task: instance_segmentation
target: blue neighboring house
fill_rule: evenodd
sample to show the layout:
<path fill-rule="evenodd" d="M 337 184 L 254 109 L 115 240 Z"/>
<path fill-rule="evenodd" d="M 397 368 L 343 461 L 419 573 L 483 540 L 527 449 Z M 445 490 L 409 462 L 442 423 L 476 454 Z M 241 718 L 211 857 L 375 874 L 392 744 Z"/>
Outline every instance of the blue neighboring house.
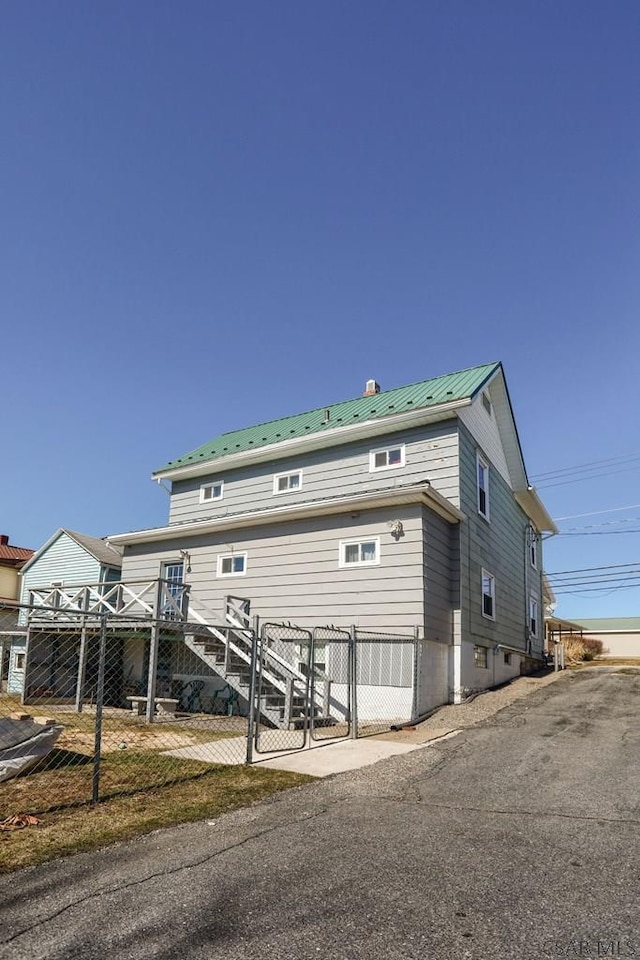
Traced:
<path fill-rule="evenodd" d="M 63 528 L 59 528 L 34 554 L 21 569 L 20 604 L 30 604 L 30 591 L 96 584 L 103 582 L 117 582 L 121 575 L 121 549 L 109 545 L 102 539 Z M 66 668 L 64 654 L 59 663 L 48 664 L 51 658 L 58 655 L 52 646 L 43 646 L 42 650 L 33 650 L 33 655 L 42 659 L 42 667 L 51 666 L 51 674 L 55 679 L 55 692 L 62 695 L 68 694 L 76 676 L 76 667 L 70 662 Z M 7 693 L 23 694 L 26 662 L 26 637 L 16 637 L 12 640 L 7 685 Z"/>

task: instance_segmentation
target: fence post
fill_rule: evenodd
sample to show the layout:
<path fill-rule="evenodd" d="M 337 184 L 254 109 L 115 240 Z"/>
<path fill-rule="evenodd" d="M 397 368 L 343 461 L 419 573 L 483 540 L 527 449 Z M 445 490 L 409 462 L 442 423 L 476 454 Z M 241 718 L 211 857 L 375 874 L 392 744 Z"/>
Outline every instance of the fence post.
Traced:
<path fill-rule="evenodd" d="M 92 785 L 92 803 L 97 805 L 99 798 L 102 722 L 105 674 L 107 627 L 107 620 L 106 615 L 102 614 L 100 622 L 99 655 L 96 697 L 96 709 Z"/>
<path fill-rule="evenodd" d="M 419 685 L 420 655 L 421 651 L 419 634 L 421 629 L 416 625 L 414 629 L 413 664 L 413 681 L 411 718 L 419 716 Z M 494 672 L 495 670 L 495 656 L 494 658 Z"/>
<path fill-rule="evenodd" d="M 350 735 L 351 739 L 357 739 L 358 733 L 357 700 L 357 653 L 356 644 L 357 638 L 355 626 L 351 626 L 349 631 L 350 635 L 349 644 L 349 662 L 350 684 Z"/>
<path fill-rule="evenodd" d="M 29 618 L 27 622 L 27 628 L 25 638 L 25 655 L 23 681 L 23 686 L 21 698 L 21 704 L 26 705 L 28 698 L 28 689 L 30 658 L 32 643 L 32 629 L 29 613 Z"/>
<path fill-rule="evenodd" d="M 559 644 L 556 642 L 554 645 L 554 672 L 558 672 L 559 668 L 559 661 L 558 656 Z"/>
<path fill-rule="evenodd" d="M 564 670 L 565 668 L 565 646 L 563 642 L 560 646 L 560 657 L 561 669 Z"/>
<path fill-rule="evenodd" d="M 81 619 L 81 630 L 80 645 L 78 665 L 78 673 L 76 685 L 75 710 L 78 713 L 82 712 L 83 704 L 83 697 L 87 657 L 87 617 L 83 615 Z M 85 588 L 83 604 L 85 611 L 88 610 L 89 602 L 89 588 Z"/>
<path fill-rule="evenodd" d="M 158 581 L 155 601 L 154 618 L 151 627 L 148 672 L 146 715 L 146 719 L 148 723 L 153 723 L 155 710 L 155 701 L 159 639 L 160 631 L 159 622 L 162 605 L 164 581 L 160 578 Z"/>
<path fill-rule="evenodd" d="M 259 617 L 257 614 L 254 619 L 251 650 L 250 673 L 249 681 L 248 702 L 247 731 L 246 756 L 246 763 L 251 764 L 253 760 L 253 742 L 255 734 L 255 715 L 256 707 L 255 703 L 256 695 L 256 679 L 258 655 Z"/>

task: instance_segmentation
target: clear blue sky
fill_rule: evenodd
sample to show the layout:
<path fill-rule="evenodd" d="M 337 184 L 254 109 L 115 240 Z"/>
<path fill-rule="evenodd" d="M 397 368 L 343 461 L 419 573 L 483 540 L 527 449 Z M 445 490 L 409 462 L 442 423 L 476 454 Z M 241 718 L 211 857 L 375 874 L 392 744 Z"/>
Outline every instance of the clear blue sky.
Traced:
<path fill-rule="evenodd" d="M 530 475 L 640 452 L 638 430 L 640 131 L 640 5 L 636 2 L 378 2 L 204 2 L 3 2 L 0 52 L 2 149 L 0 153 L 0 273 L 3 467 L 0 473 L 0 525 L 14 543 L 37 547 L 60 525 L 98 535 L 165 523 L 167 495 L 148 479 L 152 469 L 221 432 L 356 395 L 370 376 L 387 388 L 496 359 L 504 362 Z M 559 517 L 640 503 L 640 461 L 600 478 L 540 490 L 553 516 Z M 546 567 L 553 571 L 640 559 L 640 534 L 559 538 L 548 545 Z M 640 615 L 640 589 L 564 598 L 558 609 L 564 616 Z M 562 523 L 563 527 L 640 516 L 633 510 Z"/>

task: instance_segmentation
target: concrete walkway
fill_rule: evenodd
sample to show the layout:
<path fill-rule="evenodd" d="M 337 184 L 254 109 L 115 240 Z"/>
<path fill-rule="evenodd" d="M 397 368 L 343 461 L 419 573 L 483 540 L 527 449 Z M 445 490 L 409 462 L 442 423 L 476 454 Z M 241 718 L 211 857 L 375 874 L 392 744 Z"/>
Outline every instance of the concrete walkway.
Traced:
<path fill-rule="evenodd" d="M 427 744 L 458 732 L 455 728 L 433 728 L 422 725 L 411 729 L 355 739 L 311 741 L 301 750 L 293 746 L 288 750 L 254 753 L 254 763 L 262 767 L 298 772 L 317 777 L 324 777 L 365 767 L 387 758 L 411 752 Z M 237 749 L 238 741 L 237 737 L 233 740 L 225 739 L 197 744 L 165 752 L 165 755 L 211 763 L 240 764 L 244 762 Z M 293 731 L 296 738 L 292 743 L 297 745 L 298 732 Z"/>

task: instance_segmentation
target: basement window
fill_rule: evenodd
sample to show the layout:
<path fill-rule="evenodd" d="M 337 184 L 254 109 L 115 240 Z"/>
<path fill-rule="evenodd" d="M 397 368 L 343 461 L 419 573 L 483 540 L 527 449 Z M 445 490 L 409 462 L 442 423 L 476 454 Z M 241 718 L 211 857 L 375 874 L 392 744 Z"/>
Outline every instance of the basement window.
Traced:
<path fill-rule="evenodd" d="M 488 668 L 487 648 L 483 646 L 475 645 L 474 648 L 474 663 L 475 667 L 484 669 Z"/>
<path fill-rule="evenodd" d="M 204 503 L 223 499 L 223 481 L 217 481 L 201 485 L 200 490 L 200 502 Z"/>
<path fill-rule="evenodd" d="M 402 444 L 394 447 L 374 450 L 370 450 L 370 472 L 401 467 L 405 465 L 405 446 Z"/>
<path fill-rule="evenodd" d="M 379 564 L 380 560 L 380 541 L 378 537 L 366 540 L 341 541 L 340 545 L 339 562 L 339 567 L 367 566 Z"/>
<path fill-rule="evenodd" d="M 302 470 L 298 470 L 290 473 L 274 474 L 273 489 L 273 493 L 276 494 L 291 492 L 301 489 L 302 485 Z"/>
<path fill-rule="evenodd" d="M 238 553 L 223 555 L 219 555 L 217 561 L 217 577 L 223 577 L 240 576 L 246 574 L 247 564 L 247 552 Z"/>
<path fill-rule="evenodd" d="M 504 664 L 506 665 L 510 665 L 512 661 L 512 654 L 509 652 L 504 652 Z"/>

